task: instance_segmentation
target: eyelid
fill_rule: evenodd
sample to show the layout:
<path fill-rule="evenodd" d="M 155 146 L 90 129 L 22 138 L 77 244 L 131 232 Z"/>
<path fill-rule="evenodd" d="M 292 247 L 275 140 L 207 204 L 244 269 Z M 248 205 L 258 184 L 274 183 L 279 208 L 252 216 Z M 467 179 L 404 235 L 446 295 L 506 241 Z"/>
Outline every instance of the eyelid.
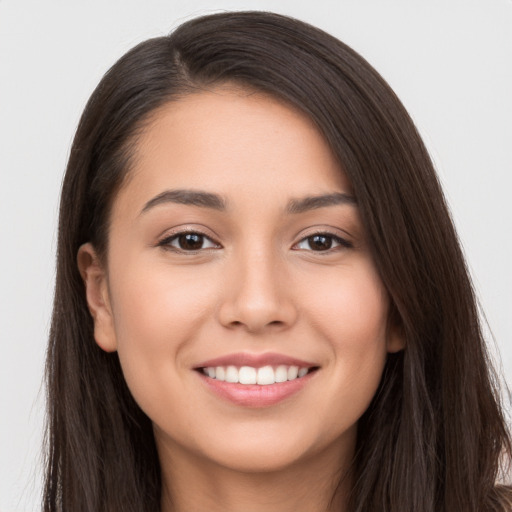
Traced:
<path fill-rule="evenodd" d="M 303 250 L 308 252 L 323 253 L 329 253 L 339 249 L 350 249 L 354 247 L 354 243 L 349 240 L 340 234 L 340 230 L 333 228 L 316 228 L 314 231 L 304 234 L 301 237 L 293 246 L 292 249 L 297 250 Z M 322 251 L 315 251 L 311 249 L 294 249 L 297 245 L 316 235 L 323 235 L 330 238 L 334 239 L 339 245 L 335 247 Z"/>
<path fill-rule="evenodd" d="M 214 237 L 208 234 L 203 230 L 199 228 L 190 226 L 180 226 L 166 232 L 166 233 L 158 239 L 156 246 L 168 250 L 184 254 L 195 254 L 213 249 L 217 249 L 222 247 L 220 243 L 216 241 Z M 210 247 L 193 250 L 184 250 L 170 245 L 170 243 L 182 235 L 186 235 L 187 234 L 197 234 L 209 240 L 215 247 Z"/>

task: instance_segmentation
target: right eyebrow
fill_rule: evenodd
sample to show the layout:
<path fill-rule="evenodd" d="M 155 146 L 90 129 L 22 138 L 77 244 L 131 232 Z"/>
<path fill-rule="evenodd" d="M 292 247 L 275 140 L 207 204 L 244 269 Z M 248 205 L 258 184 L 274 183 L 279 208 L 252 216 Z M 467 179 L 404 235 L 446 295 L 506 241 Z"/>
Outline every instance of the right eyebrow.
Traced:
<path fill-rule="evenodd" d="M 160 204 L 171 203 L 182 204 L 208 208 L 220 211 L 225 211 L 226 207 L 226 201 L 219 195 L 199 190 L 177 189 L 164 191 L 151 199 L 146 203 L 141 211 L 142 214 Z"/>
<path fill-rule="evenodd" d="M 292 199 L 287 206 L 287 213 L 294 214 L 302 213 L 307 211 L 331 206 L 348 204 L 351 205 L 357 205 L 357 202 L 354 196 L 344 193 L 340 193 L 336 192 L 336 193 L 327 194 L 315 196 L 309 196 L 297 199 Z"/>

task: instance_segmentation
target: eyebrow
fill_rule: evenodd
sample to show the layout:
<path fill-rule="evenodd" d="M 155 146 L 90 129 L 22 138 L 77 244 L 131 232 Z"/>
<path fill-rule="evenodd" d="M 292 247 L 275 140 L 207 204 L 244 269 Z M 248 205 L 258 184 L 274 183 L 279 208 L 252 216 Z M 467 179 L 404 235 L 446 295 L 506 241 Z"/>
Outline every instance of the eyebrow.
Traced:
<path fill-rule="evenodd" d="M 292 199 L 288 204 L 286 211 L 291 214 L 299 214 L 311 210 L 331 206 L 348 204 L 353 205 L 357 204 L 355 197 L 344 193 L 333 193 L 331 194 L 327 194 L 315 196 L 310 196 L 298 199 Z"/>
<path fill-rule="evenodd" d="M 221 196 L 212 193 L 201 191 L 182 189 L 176 189 L 172 190 L 167 190 L 157 195 L 146 203 L 141 212 L 143 213 L 158 205 L 168 203 L 175 203 L 208 208 L 220 211 L 224 211 L 226 208 L 226 203 Z"/>
<path fill-rule="evenodd" d="M 173 189 L 164 191 L 148 201 L 141 210 L 141 214 L 159 205 L 169 203 L 181 204 L 213 209 L 219 211 L 225 211 L 227 205 L 225 199 L 221 196 L 217 194 L 198 190 L 180 189 Z M 297 214 L 312 210 L 331 206 L 348 204 L 353 205 L 357 204 L 355 197 L 345 193 L 333 193 L 306 197 L 298 199 L 292 199 L 287 203 L 286 212 L 289 214 Z"/>

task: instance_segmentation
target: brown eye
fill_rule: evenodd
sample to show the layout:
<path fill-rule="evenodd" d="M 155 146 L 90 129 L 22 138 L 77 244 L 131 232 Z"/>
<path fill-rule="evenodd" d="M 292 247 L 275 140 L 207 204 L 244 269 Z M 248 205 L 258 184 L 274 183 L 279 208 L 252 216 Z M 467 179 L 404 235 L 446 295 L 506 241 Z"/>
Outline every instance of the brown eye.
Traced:
<path fill-rule="evenodd" d="M 197 250 L 202 248 L 204 239 L 202 235 L 195 233 L 189 233 L 183 234 L 178 236 L 177 240 L 179 247 L 184 250 Z"/>
<path fill-rule="evenodd" d="M 219 246 L 206 236 L 200 233 L 194 232 L 182 232 L 166 238 L 159 243 L 159 245 L 165 248 L 169 248 L 174 250 L 186 252 L 198 251 L 203 249 L 214 248 L 218 248 Z"/>
<path fill-rule="evenodd" d="M 332 237 L 324 235 L 315 235 L 307 238 L 309 246 L 312 250 L 319 251 L 327 250 L 331 248 L 333 243 Z"/>
<path fill-rule="evenodd" d="M 318 252 L 324 252 L 340 248 L 349 248 L 353 247 L 352 243 L 344 239 L 329 233 L 318 233 L 303 239 L 296 245 L 297 249 Z"/>

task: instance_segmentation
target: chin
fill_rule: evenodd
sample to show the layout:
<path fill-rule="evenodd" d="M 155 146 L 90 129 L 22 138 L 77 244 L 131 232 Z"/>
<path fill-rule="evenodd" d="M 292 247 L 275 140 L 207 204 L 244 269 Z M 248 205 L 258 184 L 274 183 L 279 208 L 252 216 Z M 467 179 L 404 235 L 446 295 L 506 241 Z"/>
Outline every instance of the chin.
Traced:
<path fill-rule="evenodd" d="M 278 432 L 274 429 L 265 429 L 261 427 L 241 429 L 235 432 L 225 431 L 214 441 L 211 437 L 204 446 L 202 456 L 207 458 L 215 464 L 231 470 L 243 473 L 269 473 L 278 472 L 295 467 L 299 467 L 303 463 L 308 463 L 328 450 L 334 453 L 345 450 L 348 445 L 352 446 L 355 439 L 355 429 L 350 429 L 350 435 L 343 434 L 326 437 L 322 436 L 318 433 L 300 429 L 295 431 L 288 425 L 287 429 L 280 428 Z"/>
<path fill-rule="evenodd" d="M 297 450 L 297 447 L 280 447 L 279 451 L 274 444 L 270 445 L 251 443 L 251 446 L 234 446 L 229 450 L 224 450 L 222 453 L 210 455 L 210 460 L 227 469 L 242 473 L 268 473 L 281 472 L 292 467 L 301 461 L 305 457 L 304 453 Z"/>

